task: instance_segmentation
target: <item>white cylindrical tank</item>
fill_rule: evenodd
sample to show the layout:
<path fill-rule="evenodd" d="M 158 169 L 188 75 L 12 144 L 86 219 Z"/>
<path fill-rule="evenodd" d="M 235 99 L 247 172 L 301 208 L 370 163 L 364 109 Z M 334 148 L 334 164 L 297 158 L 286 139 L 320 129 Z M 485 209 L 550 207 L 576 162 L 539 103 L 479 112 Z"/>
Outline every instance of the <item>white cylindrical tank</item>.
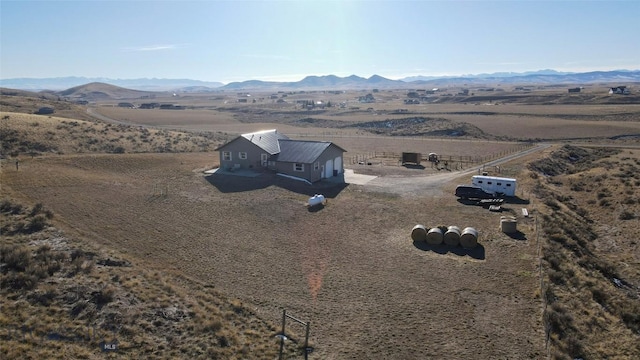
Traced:
<path fill-rule="evenodd" d="M 308 203 L 309 206 L 313 206 L 323 204 L 323 205 L 326 204 L 326 199 L 323 195 L 319 194 L 315 194 L 314 196 L 309 198 Z"/>

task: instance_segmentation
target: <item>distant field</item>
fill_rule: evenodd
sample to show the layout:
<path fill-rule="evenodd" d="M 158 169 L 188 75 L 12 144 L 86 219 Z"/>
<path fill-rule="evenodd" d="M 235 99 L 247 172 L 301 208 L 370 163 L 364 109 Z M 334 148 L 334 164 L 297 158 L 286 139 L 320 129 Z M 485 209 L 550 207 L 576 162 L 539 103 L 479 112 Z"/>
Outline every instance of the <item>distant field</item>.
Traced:
<path fill-rule="evenodd" d="M 236 134 L 274 127 L 288 134 L 318 134 L 331 133 L 348 135 L 370 133 L 368 129 L 357 124 L 379 122 L 381 127 L 385 121 L 417 118 L 432 119 L 445 122 L 440 128 L 454 128 L 463 125 L 479 129 L 470 136 L 493 139 L 526 141 L 531 140 L 539 141 L 582 140 L 608 143 L 612 138 L 628 135 L 640 136 L 640 104 L 520 104 L 493 102 L 467 103 L 423 103 L 416 105 L 403 104 L 404 93 L 394 91 L 392 96 L 386 93 L 376 94 L 382 100 L 369 104 L 358 103 L 356 94 L 344 95 L 304 94 L 305 98 L 329 100 L 335 106 L 321 109 L 305 110 L 295 102 L 294 96 L 287 97 L 287 104 L 275 104 L 273 100 L 259 98 L 255 103 L 237 104 L 237 97 L 225 95 L 223 100 L 174 99 L 174 103 L 192 107 L 186 110 L 159 110 L 127 109 L 110 106 L 100 106 L 95 110 L 108 117 L 136 124 L 199 131 L 218 131 Z M 425 131 L 431 131 L 438 128 L 423 128 L 404 129 L 401 134 L 407 136 Z M 342 101 L 348 104 L 343 108 L 336 106 Z"/>
<path fill-rule="evenodd" d="M 215 131 L 227 133 L 228 140 L 242 133 L 275 128 L 293 138 L 328 141 L 332 141 L 347 150 L 347 156 L 359 154 L 370 154 L 388 152 L 396 153 L 407 152 L 418 152 L 426 154 L 433 152 L 440 154 L 460 156 L 491 156 L 499 153 L 512 151 L 521 145 L 511 142 L 468 140 L 452 138 L 404 137 L 377 136 L 360 130 L 352 129 L 319 128 L 313 127 L 299 127 L 276 123 L 245 123 L 232 119 L 226 112 L 219 115 L 211 111 L 189 110 L 159 110 L 125 109 L 110 107 L 102 107 L 96 110 L 106 116 L 123 121 L 165 128 L 174 128 L 193 131 Z"/>

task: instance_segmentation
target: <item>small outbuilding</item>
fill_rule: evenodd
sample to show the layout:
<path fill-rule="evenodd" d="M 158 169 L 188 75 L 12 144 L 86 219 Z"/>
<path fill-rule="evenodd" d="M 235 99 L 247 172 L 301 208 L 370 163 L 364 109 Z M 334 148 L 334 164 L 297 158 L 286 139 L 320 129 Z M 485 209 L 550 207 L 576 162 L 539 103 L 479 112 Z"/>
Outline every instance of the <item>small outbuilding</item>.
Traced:
<path fill-rule="evenodd" d="M 403 152 L 402 155 L 402 160 L 401 158 L 402 165 L 409 164 L 407 163 L 411 164 L 420 165 L 421 159 L 421 153 L 407 152 Z"/>

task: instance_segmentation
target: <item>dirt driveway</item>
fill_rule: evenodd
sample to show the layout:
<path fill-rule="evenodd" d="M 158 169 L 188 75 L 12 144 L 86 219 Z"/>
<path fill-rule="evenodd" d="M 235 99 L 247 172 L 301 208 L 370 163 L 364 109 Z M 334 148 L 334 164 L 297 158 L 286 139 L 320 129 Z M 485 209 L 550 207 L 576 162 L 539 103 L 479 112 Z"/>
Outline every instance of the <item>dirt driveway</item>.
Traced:
<path fill-rule="evenodd" d="M 455 171 L 442 170 L 438 171 L 431 168 L 406 168 L 401 166 L 367 165 L 357 165 L 345 170 L 344 179 L 347 184 L 362 185 L 369 191 L 373 191 L 399 195 L 403 197 L 418 196 L 437 196 L 442 195 L 444 185 L 458 178 L 462 178 L 461 183 L 468 183 L 468 179 L 462 177 L 471 174 L 477 174 L 482 167 L 493 167 L 548 148 L 550 144 L 539 144 L 539 145 L 518 153 L 510 155 L 483 165 L 471 167 L 467 169 Z"/>

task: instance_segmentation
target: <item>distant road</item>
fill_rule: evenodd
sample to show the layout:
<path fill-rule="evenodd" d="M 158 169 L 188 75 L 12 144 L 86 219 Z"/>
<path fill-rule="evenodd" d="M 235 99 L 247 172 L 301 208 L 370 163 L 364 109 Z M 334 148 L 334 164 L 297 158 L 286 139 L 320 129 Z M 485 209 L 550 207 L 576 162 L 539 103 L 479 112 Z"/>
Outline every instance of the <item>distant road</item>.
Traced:
<path fill-rule="evenodd" d="M 121 121 L 113 119 L 103 115 L 96 112 L 94 108 L 88 106 L 87 110 L 87 114 L 95 118 L 108 123 L 118 124 L 123 125 L 138 126 L 142 126 L 151 128 L 155 128 L 152 126 L 142 125 L 129 122 Z"/>

